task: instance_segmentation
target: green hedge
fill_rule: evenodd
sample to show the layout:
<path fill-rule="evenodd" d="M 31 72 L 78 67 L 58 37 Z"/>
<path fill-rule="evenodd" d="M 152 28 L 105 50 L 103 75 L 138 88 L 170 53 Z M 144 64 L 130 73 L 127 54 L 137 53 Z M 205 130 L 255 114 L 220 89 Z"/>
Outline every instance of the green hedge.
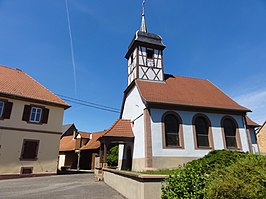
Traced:
<path fill-rule="evenodd" d="M 221 177 L 221 171 L 226 171 L 231 168 L 239 162 L 251 161 L 250 159 L 259 157 L 263 160 L 266 158 L 263 156 L 258 156 L 239 152 L 235 151 L 221 150 L 209 152 L 209 154 L 202 158 L 188 163 L 183 167 L 176 170 L 165 180 L 165 184 L 162 188 L 162 199 L 194 199 L 213 198 L 211 199 L 219 198 L 223 198 L 216 195 L 217 191 L 219 188 L 218 182 Z M 257 167 L 249 167 L 249 169 L 254 168 L 265 168 L 255 161 L 252 161 Z M 257 178 L 259 175 L 255 176 L 251 174 L 253 176 L 248 176 L 249 178 L 252 177 Z M 262 171 L 260 170 L 260 177 L 264 175 Z M 245 173 L 244 170 L 240 172 Z"/>
<path fill-rule="evenodd" d="M 266 157 L 258 155 L 248 155 L 244 159 L 240 159 L 235 163 L 224 169 L 218 169 L 210 175 L 209 182 L 207 185 L 205 198 L 224 199 L 238 199 L 242 198 L 245 199 L 266 199 Z"/>

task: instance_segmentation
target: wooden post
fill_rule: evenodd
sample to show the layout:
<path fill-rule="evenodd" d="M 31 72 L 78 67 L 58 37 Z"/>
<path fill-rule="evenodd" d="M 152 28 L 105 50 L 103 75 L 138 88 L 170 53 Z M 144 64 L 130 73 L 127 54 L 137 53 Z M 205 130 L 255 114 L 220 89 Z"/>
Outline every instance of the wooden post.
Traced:
<path fill-rule="evenodd" d="M 105 142 L 104 145 L 104 163 L 107 163 L 107 147 Z"/>

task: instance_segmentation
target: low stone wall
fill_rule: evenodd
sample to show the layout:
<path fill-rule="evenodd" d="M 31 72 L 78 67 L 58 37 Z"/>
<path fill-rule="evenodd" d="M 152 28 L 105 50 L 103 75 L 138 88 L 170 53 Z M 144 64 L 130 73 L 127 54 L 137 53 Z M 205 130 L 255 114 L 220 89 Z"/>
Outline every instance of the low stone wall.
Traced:
<path fill-rule="evenodd" d="M 127 198 L 130 199 L 160 199 L 161 197 L 161 189 L 162 183 L 166 176 L 164 175 L 153 175 L 134 173 L 125 171 L 121 171 L 110 169 L 103 169 L 103 174 L 104 182 L 111 187 Z"/>

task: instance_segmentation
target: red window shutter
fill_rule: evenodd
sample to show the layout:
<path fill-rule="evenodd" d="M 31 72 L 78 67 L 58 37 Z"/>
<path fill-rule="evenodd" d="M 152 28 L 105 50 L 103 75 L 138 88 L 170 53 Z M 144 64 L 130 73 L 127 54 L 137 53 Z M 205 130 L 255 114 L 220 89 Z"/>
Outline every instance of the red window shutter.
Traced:
<path fill-rule="evenodd" d="M 25 121 L 29 121 L 31 110 L 31 106 L 27 105 L 25 105 L 24 108 L 22 120 Z"/>
<path fill-rule="evenodd" d="M 43 108 L 42 113 L 42 115 L 41 122 L 47 124 L 48 122 L 49 113 L 49 109 L 45 108 Z"/>
<path fill-rule="evenodd" d="M 11 102 L 6 102 L 4 106 L 3 118 L 6 119 L 10 119 L 11 114 L 12 110 L 13 103 Z"/>

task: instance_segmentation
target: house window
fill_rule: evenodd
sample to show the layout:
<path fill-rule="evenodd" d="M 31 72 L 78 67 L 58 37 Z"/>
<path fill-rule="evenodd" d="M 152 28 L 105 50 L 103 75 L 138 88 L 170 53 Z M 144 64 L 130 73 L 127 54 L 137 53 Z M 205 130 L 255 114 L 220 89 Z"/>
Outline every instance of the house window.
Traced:
<path fill-rule="evenodd" d="M 21 172 L 19 173 L 24 174 L 32 174 L 33 170 L 33 167 L 21 167 Z"/>
<path fill-rule="evenodd" d="M 0 117 L 2 117 L 4 110 L 4 102 L 2 101 L 0 101 Z"/>
<path fill-rule="evenodd" d="M 181 120 L 179 116 L 177 114 L 173 113 L 166 113 L 163 117 L 163 138 L 163 144 L 165 148 L 171 148 L 182 147 L 183 144 L 181 126 Z"/>
<path fill-rule="evenodd" d="M 37 160 L 39 144 L 39 140 L 27 140 L 26 138 L 23 142 L 22 150 L 20 160 Z"/>
<path fill-rule="evenodd" d="M 25 105 L 24 108 L 22 119 L 24 121 L 32 123 L 40 124 L 44 124 L 48 123 L 49 111 L 50 110 L 44 107 L 40 107 L 33 105 Z"/>
<path fill-rule="evenodd" d="M 6 119 L 10 119 L 11 114 L 12 110 L 13 104 L 12 102 L 8 102 L 7 100 L 1 100 L 0 98 L 0 118 L 1 120 Z"/>
<path fill-rule="evenodd" d="M 147 49 L 147 59 L 153 59 L 154 51 L 151 49 Z"/>
<path fill-rule="evenodd" d="M 33 122 L 40 123 L 41 119 L 42 110 L 41 108 L 33 107 L 31 108 L 30 121 L 31 122 Z"/>
<path fill-rule="evenodd" d="M 211 147 L 210 142 L 210 131 L 209 133 L 210 122 L 203 116 L 197 116 L 193 118 L 195 127 L 196 144 L 196 148 L 207 148 Z"/>
<path fill-rule="evenodd" d="M 237 148 L 236 132 L 236 128 L 237 129 L 235 124 L 234 121 L 228 118 L 223 120 L 223 125 L 225 137 L 226 147 L 229 149 L 233 149 Z"/>
<path fill-rule="evenodd" d="M 132 64 L 134 59 L 133 58 L 133 54 L 131 54 L 130 59 L 130 63 Z"/>

